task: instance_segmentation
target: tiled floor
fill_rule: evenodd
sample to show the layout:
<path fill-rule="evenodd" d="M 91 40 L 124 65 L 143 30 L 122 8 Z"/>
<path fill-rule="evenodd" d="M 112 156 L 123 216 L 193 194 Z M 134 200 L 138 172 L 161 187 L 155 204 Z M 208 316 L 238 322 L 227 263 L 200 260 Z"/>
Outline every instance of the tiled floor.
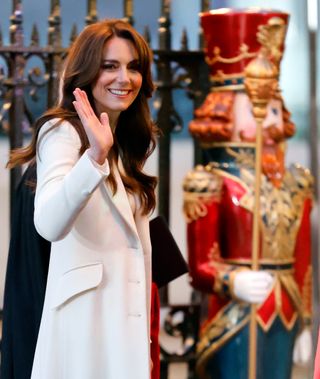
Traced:
<path fill-rule="evenodd" d="M 187 379 L 188 377 L 187 368 L 187 364 L 171 364 L 169 372 L 169 376 L 168 379 Z M 162 345 L 169 352 L 177 351 L 178 353 L 180 344 L 179 339 L 171 337 L 166 334 L 162 330 L 160 333 L 160 337 Z M 298 367 L 296 366 L 293 368 L 292 379 L 312 379 L 313 377 L 312 373 L 313 369 L 313 364 L 310 363 L 307 367 Z M 270 379 L 274 379 L 271 372 Z M 236 377 L 232 379 L 237 379 Z"/>
<path fill-rule="evenodd" d="M 293 373 L 292 379 L 312 379 L 312 369 L 311 364 L 310 366 L 306 368 L 302 368 L 296 367 L 294 368 Z"/>
<path fill-rule="evenodd" d="M 168 379 L 187 379 L 187 366 L 184 364 L 172 364 L 170 367 L 169 375 Z M 311 363 L 308 367 L 295 367 L 293 368 L 293 372 L 292 379 L 312 379 L 312 367 Z M 2 324 L 0 320 L 0 322 L 0 340 L 1 338 L 1 334 Z M 270 379 L 274 379 L 271 376 Z"/>
<path fill-rule="evenodd" d="M 174 364 L 170 369 L 169 378 L 167 379 L 187 379 L 187 373 L 186 366 L 183 364 Z M 294 367 L 292 379 L 312 379 L 312 371 L 310 367 L 306 368 L 304 368 Z M 269 379 L 273 379 L 272 374 Z M 236 379 L 238 378 L 233 378 Z"/>

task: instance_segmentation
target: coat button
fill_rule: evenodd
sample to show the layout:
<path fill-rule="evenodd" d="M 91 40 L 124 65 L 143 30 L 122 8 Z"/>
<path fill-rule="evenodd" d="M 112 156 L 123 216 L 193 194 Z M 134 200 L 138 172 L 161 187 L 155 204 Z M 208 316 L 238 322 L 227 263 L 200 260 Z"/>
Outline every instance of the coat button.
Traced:
<path fill-rule="evenodd" d="M 140 317 L 143 315 L 140 313 L 128 313 L 128 316 L 131 317 Z"/>
<path fill-rule="evenodd" d="M 142 282 L 139 280 L 129 280 L 129 283 L 139 284 Z"/>

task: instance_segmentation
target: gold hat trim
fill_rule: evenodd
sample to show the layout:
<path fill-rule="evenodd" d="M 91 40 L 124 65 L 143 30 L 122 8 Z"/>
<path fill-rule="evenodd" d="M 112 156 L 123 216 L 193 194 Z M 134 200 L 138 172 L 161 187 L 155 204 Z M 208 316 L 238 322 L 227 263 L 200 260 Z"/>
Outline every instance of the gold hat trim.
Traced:
<path fill-rule="evenodd" d="M 280 62 L 282 58 L 283 53 L 281 49 L 285 39 L 287 29 L 287 25 L 284 20 L 280 17 L 273 17 L 269 19 L 267 24 L 258 26 L 258 30 L 256 34 L 257 40 L 261 45 L 262 48 L 266 49 L 274 61 L 278 68 Z M 245 59 L 255 58 L 259 52 L 250 52 L 248 44 L 241 43 L 239 47 L 239 52 L 240 52 L 237 56 L 228 58 L 221 56 L 221 50 L 219 46 L 214 46 L 212 51 L 213 55 L 211 58 L 207 56 L 205 59 L 206 63 L 210 66 L 218 62 L 228 64 L 233 64 Z"/>

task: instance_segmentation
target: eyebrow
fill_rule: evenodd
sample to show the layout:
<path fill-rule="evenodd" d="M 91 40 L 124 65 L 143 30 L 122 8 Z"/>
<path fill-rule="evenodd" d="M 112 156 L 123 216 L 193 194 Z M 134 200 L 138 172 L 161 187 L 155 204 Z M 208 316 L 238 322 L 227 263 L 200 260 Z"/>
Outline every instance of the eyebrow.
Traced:
<path fill-rule="evenodd" d="M 115 59 L 104 59 L 103 58 L 102 63 L 107 63 L 105 62 L 112 63 L 119 63 L 119 61 Z M 129 60 L 128 64 L 135 63 L 140 63 L 139 59 L 134 59 L 130 61 Z"/>

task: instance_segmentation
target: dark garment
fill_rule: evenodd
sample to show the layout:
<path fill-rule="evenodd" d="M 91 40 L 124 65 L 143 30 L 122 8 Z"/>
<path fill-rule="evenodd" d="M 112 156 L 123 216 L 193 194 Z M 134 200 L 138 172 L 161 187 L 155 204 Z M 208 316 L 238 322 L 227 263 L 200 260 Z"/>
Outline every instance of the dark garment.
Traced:
<path fill-rule="evenodd" d="M 3 316 L 3 328 L 1 370 L 1 379 L 30 379 L 34 354 L 41 317 L 44 298 L 50 253 L 50 243 L 42 238 L 36 231 L 33 223 L 34 201 L 33 189 L 27 184 L 30 180 L 36 182 L 36 166 L 29 166 L 23 176 L 15 195 L 11 235 L 6 277 Z"/>
<path fill-rule="evenodd" d="M 158 216 L 150 221 L 150 236 L 152 248 L 152 279 L 156 284 L 158 288 L 168 285 L 171 281 L 188 272 L 188 266 L 170 230 L 168 225 L 163 216 Z"/>

